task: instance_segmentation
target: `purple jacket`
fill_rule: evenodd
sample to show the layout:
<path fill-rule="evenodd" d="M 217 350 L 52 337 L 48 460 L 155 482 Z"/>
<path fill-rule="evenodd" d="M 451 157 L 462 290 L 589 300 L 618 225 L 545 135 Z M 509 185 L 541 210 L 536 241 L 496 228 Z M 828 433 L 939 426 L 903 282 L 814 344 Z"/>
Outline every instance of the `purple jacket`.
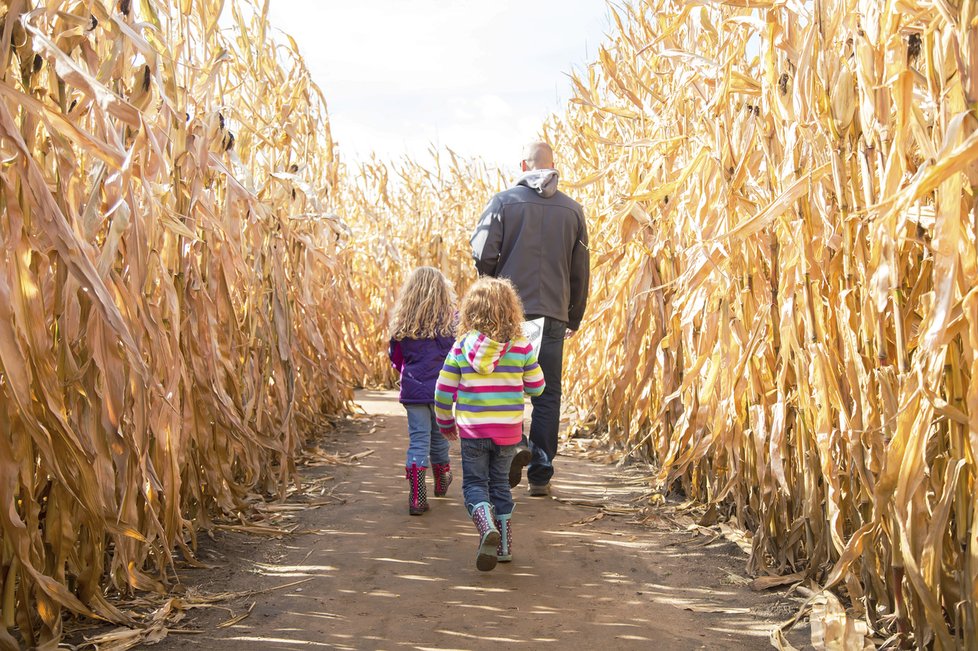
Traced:
<path fill-rule="evenodd" d="M 401 404 L 433 404 L 435 387 L 436 382 L 446 357 L 455 343 L 454 337 L 438 337 L 431 339 L 408 339 L 398 340 L 390 339 L 389 356 L 393 366 L 400 374 L 401 378 L 400 400 Z"/>

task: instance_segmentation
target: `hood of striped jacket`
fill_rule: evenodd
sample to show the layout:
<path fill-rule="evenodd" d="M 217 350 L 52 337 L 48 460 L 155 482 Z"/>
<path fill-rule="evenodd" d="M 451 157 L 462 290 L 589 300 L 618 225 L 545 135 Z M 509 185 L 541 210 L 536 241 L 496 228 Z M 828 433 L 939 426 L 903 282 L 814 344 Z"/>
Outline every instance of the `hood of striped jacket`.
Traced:
<path fill-rule="evenodd" d="M 460 344 L 465 357 L 474 370 L 482 375 L 488 375 L 494 372 L 501 358 L 511 348 L 511 342 L 504 343 L 498 342 L 481 333 L 473 331 L 465 335 Z"/>

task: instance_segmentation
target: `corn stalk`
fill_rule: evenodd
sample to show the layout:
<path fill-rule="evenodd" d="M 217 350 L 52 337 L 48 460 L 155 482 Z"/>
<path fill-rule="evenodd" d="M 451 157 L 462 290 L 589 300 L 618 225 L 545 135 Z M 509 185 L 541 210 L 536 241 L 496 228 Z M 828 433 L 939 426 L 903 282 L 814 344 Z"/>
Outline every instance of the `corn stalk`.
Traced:
<path fill-rule="evenodd" d="M 978 591 L 978 534 L 974 502 L 978 388 L 970 379 L 978 372 L 976 230 L 978 34 L 973 3 L 831 1 L 774 3 L 650 1 L 616 11 L 618 30 L 595 64 L 575 79 L 576 93 L 566 114 L 548 124 L 544 132 L 558 146 L 560 165 L 591 212 L 596 274 L 588 320 L 569 357 L 567 387 L 582 420 L 622 451 L 638 451 L 660 462 L 662 481 L 726 512 L 754 535 L 750 567 L 757 575 L 802 572 L 847 596 L 856 616 L 915 645 L 947 649 L 978 646 L 974 599 Z"/>
<path fill-rule="evenodd" d="M 972 2 L 817 0 L 812 2 L 646 0 L 611 9 L 616 25 L 594 64 L 573 77 L 575 91 L 566 111 L 543 126 L 543 135 L 556 149 L 564 189 L 586 206 L 592 238 L 593 283 L 588 315 L 565 364 L 565 393 L 580 426 L 600 433 L 621 454 L 640 454 L 659 462 L 661 482 L 711 506 L 753 534 L 750 568 L 757 575 L 801 573 L 847 597 L 853 615 L 902 643 L 946 649 L 978 647 L 978 530 L 974 500 L 978 421 L 978 257 L 976 253 L 978 162 L 978 19 Z M 496 182 L 475 184 L 470 193 L 434 195 L 422 215 L 411 207 L 418 186 L 390 187 L 383 166 L 366 175 L 384 191 L 366 203 L 394 211 L 364 226 L 396 263 L 381 274 L 392 278 L 418 263 L 441 264 L 441 254 L 422 245 L 454 241 L 448 250 L 468 265 L 467 236 Z M 463 291 L 472 273 L 465 269 L 453 277 Z M 377 299 L 373 313 L 379 319 L 390 296 Z M 379 349 L 367 363 L 382 369 Z"/>
<path fill-rule="evenodd" d="M 244 2 L 9 0 L 0 7 L 0 240 L 0 568 L 0 648 L 17 648 L 14 626 L 28 647 L 53 648 L 62 634 L 61 608 L 123 624 L 130 619 L 107 600 L 108 591 L 164 591 L 173 578 L 173 549 L 190 559 L 198 527 L 208 527 L 214 514 L 237 516 L 263 495 L 280 495 L 295 478 L 295 456 L 307 438 L 349 407 L 351 378 L 363 374 L 351 337 L 334 315 L 359 312 L 349 273 L 353 258 L 348 229 L 325 205 L 337 188 L 339 164 L 329 133 L 325 102 L 294 46 L 272 43 L 262 7 Z M 219 27 L 221 13 L 232 18 L 230 30 Z"/>
<path fill-rule="evenodd" d="M 481 213 L 489 197 L 506 185 L 499 171 L 490 171 L 481 161 L 464 159 L 449 151 L 432 150 L 432 162 L 423 165 L 408 158 L 391 164 L 374 160 L 342 168 L 341 194 L 337 202 L 337 212 L 351 228 L 353 239 L 358 243 L 354 265 L 360 271 L 353 279 L 357 295 L 363 298 L 366 318 L 349 326 L 356 328 L 366 373 L 360 380 L 362 385 L 382 384 L 391 386 L 395 379 L 387 356 L 388 326 L 397 293 L 406 275 L 417 266 L 430 265 L 440 269 L 459 291 L 464 290 L 476 277 L 468 238 L 475 218 Z"/>

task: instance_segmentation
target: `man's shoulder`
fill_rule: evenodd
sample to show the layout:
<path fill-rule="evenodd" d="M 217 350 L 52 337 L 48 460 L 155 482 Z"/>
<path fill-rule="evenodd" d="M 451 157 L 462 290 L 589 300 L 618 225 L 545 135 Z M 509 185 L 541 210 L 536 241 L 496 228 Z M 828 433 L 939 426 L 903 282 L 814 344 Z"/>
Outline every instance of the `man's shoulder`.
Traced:
<path fill-rule="evenodd" d="M 579 214 L 583 214 L 583 208 L 578 202 L 559 190 L 552 196 L 548 198 L 541 197 L 533 190 L 525 186 L 516 186 L 502 191 L 493 196 L 493 200 L 501 205 L 521 203 L 533 203 L 563 207 L 570 209 Z"/>
<path fill-rule="evenodd" d="M 501 191 L 494 195 L 494 200 L 502 204 L 527 201 L 532 196 L 537 196 L 535 192 L 524 186 L 515 186 Z"/>

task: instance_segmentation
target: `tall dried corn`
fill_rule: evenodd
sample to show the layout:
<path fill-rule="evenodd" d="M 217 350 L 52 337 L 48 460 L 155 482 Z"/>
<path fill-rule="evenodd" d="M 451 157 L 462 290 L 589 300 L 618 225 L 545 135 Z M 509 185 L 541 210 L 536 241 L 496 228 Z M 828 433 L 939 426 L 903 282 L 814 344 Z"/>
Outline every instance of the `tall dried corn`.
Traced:
<path fill-rule="evenodd" d="M 973 3 L 962 1 L 770 0 L 648 0 L 618 12 L 615 37 L 581 77 L 567 114 L 546 125 L 569 191 L 584 202 L 591 218 L 594 278 L 588 321 L 571 349 L 565 386 L 580 418 L 624 452 L 643 452 L 661 463 L 663 480 L 725 510 L 755 535 L 751 566 L 758 573 L 801 571 L 844 592 L 872 627 L 943 648 L 978 646 L 978 533 L 974 498 L 978 418 L 978 298 L 976 291 L 978 39 Z M 27 153 L 3 140 L 4 239 L 11 243 L 0 283 L 0 351 L 6 382 L 0 387 L 7 446 L 0 498 L 24 495 L 17 512 L 34 536 L 3 520 L 4 621 L 30 631 L 27 606 L 35 593 L 46 640 L 57 634 L 57 604 L 84 607 L 58 586 L 69 583 L 87 607 L 119 619 L 98 592 L 99 561 L 82 573 L 75 558 L 99 558 L 107 534 L 114 542 L 108 570 L 115 584 L 155 588 L 169 550 L 210 503 L 233 510 L 251 486 L 279 484 L 288 473 L 263 474 L 265 455 L 274 454 L 284 470 L 298 438 L 294 418 L 339 407 L 344 397 L 322 375 L 365 383 L 390 378 L 383 352 L 388 311 L 403 273 L 418 264 L 437 264 L 463 289 L 472 277 L 466 238 L 483 204 L 502 181 L 478 166 L 453 160 L 431 172 L 413 163 L 369 165 L 339 173 L 327 135 L 313 132 L 326 119 L 300 65 L 289 78 L 264 46 L 263 21 L 224 56 L 206 3 L 190 18 L 158 7 L 160 29 L 133 34 L 131 17 L 95 16 L 114 38 L 93 42 L 87 22 L 44 11 L 26 22 L 57 36 L 33 70 L 34 33 L 5 30 L 3 101 Z M 326 195 L 353 230 L 330 220 L 294 219 Z M 63 65 L 52 75 L 60 49 L 95 73 L 95 85 Z M 215 112 L 225 109 L 238 130 L 236 162 Z M 200 449 L 232 454 L 234 465 L 211 469 Z M 147 62 L 150 100 L 139 94 L 138 51 Z M 14 615 L 6 608 L 13 585 L 27 588 Z M 45 185 L 59 189 L 46 203 L 34 197 Z M 187 128 L 172 115 L 194 107 Z M 81 2 L 63 2 L 63 11 L 80 15 Z M 268 105 L 247 106 L 249 97 L 272 98 Z"/>
<path fill-rule="evenodd" d="M 801 571 L 848 594 L 853 606 L 873 627 L 945 649 L 978 646 L 978 528 L 974 502 L 978 422 L 978 279 L 976 248 L 978 161 L 978 27 L 975 3 L 841 0 L 691 3 L 653 0 L 619 13 L 618 34 L 581 78 L 570 110 L 546 128 L 593 219 L 595 274 L 589 320 L 570 357 L 567 390 L 586 420 L 623 450 L 640 449 L 661 462 L 663 480 L 706 502 L 724 507 L 753 534 L 752 570 L 762 574 Z"/>
<path fill-rule="evenodd" d="M 386 354 L 390 313 L 400 286 L 407 273 L 421 264 L 438 267 L 461 293 L 476 277 L 468 240 L 474 219 L 479 215 L 488 197 L 505 186 L 499 172 L 491 172 L 480 161 L 466 160 L 453 154 L 434 151 L 430 168 L 408 159 L 392 165 L 371 161 L 346 170 L 337 208 L 344 221 L 351 225 L 352 237 L 357 243 L 355 266 L 360 271 L 353 279 L 357 295 L 365 299 L 366 318 L 350 326 L 356 328 L 365 370 L 363 384 L 390 383 L 395 379 Z"/>
<path fill-rule="evenodd" d="M 170 1 L 7 0 L 0 9 L 0 240 L 0 596 L 0 649 L 16 648 L 15 624 L 29 647 L 52 648 L 61 633 L 61 607 L 123 623 L 127 618 L 105 598 L 105 588 L 161 590 L 171 577 L 172 549 L 186 549 L 212 513 L 245 510 L 263 491 L 282 492 L 293 477 L 295 453 L 324 416 L 345 411 L 351 396 L 349 378 L 363 375 L 350 336 L 335 315 L 359 311 L 350 281 L 352 254 L 345 225 L 324 212 L 323 202 L 337 189 L 337 168 L 323 100 L 294 47 L 275 47 L 260 7 L 221 1 Z M 232 11 L 236 24 L 230 41 L 216 23 L 222 8 Z"/>
<path fill-rule="evenodd" d="M 973 1 L 769 0 L 646 0 L 614 12 L 617 28 L 595 64 L 574 79 L 576 90 L 566 113 L 543 128 L 557 150 L 565 188 L 583 202 L 590 215 L 594 277 L 588 320 L 569 352 L 564 391 L 583 423 L 600 432 L 623 453 L 643 453 L 661 463 L 661 479 L 724 511 L 753 533 L 752 569 L 759 574 L 801 572 L 848 595 L 857 614 L 876 629 L 939 648 L 978 647 L 978 531 L 974 501 L 978 422 L 978 274 L 976 251 L 978 165 L 978 16 Z M 434 241 L 468 264 L 467 236 L 495 181 L 482 180 L 472 192 L 433 197 L 425 209 L 441 218 L 413 225 L 415 186 L 389 188 L 381 167 L 371 172 L 393 212 L 369 225 L 397 269 L 442 259 L 417 243 Z M 472 272 L 464 266 L 455 279 L 466 283 Z"/>

